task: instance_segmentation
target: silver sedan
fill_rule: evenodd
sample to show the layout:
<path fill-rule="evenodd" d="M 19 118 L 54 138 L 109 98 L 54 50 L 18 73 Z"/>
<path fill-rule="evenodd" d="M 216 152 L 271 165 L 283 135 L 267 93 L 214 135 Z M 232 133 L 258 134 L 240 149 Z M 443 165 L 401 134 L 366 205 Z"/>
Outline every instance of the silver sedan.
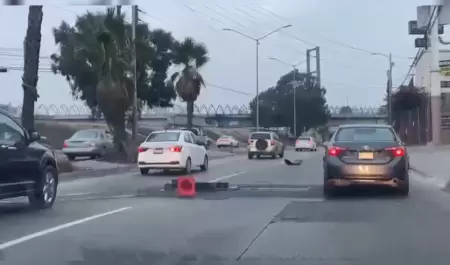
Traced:
<path fill-rule="evenodd" d="M 70 159 L 68 160 L 73 160 L 77 157 L 88 157 L 95 158 L 104 156 L 108 150 L 113 148 L 113 138 L 112 134 L 105 130 L 97 129 L 78 130 L 70 139 L 65 140 L 64 145 L 62 150 L 65 155 Z"/>

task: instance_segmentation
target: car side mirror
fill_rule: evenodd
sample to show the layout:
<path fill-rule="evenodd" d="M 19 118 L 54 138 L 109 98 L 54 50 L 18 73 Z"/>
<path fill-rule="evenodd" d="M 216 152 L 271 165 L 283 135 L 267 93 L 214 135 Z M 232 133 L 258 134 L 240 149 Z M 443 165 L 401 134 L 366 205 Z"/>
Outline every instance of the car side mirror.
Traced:
<path fill-rule="evenodd" d="M 31 131 L 29 135 L 30 135 L 29 142 L 32 143 L 30 142 L 35 142 L 40 140 L 42 139 L 41 135 L 37 132 L 35 131 Z"/>

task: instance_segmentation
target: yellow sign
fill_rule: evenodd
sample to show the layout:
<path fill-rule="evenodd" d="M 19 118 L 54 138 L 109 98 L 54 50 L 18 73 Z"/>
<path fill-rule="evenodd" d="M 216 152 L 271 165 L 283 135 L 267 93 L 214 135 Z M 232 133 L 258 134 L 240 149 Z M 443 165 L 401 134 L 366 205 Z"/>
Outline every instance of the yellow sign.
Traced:
<path fill-rule="evenodd" d="M 441 75 L 446 76 L 450 76 L 450 67 L 444 67 L 440 68 Z"/>

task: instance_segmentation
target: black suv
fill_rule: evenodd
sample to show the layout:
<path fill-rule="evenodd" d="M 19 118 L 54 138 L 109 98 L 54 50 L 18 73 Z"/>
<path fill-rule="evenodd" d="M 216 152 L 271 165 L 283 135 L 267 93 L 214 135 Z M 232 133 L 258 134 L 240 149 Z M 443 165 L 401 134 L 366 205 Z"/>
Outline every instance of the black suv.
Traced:
<path fill-rule="evenodd" d="M 12 117 L 6 113 L 0 110 L 0 199 L 27 196 L 31 205 L 38 208 L 48 208 L 52 206 L 56 197 L 58 178 L 57 164 L 54 152 L 50 149 L 37 142 L 42 138 L 37 132 L 28 132 Z"/>

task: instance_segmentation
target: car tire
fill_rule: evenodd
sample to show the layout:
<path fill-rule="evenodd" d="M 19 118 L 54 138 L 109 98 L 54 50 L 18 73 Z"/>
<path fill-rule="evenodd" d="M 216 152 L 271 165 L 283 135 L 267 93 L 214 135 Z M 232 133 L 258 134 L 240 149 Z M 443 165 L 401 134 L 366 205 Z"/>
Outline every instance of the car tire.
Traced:
<path fill-rule="evenodd" d="M 34 189 L 28 196 L 29 201 L 30 205 L 34 208 L 41 209 L 51 208 L 53 205 L 56 198 L 57 193 L 58 179 L 58 174 L 57 169 L 53 166 L 47 165 L 42 172 L 38 180 L 35 185 Z"/>
<path fill-rule="evenodd" d="M 284 150 L 280 153 L 279 157 L 282 158 L 284 157 Z"/>
<path fill-rule="evenodd" d="M 140 168 L 140 171 L 141 175 L 147 175 L 149 173 L 149 169 L 147 168 Z"/>
<path fill-rule="evenodd" d="M 75 160 L 76 157 L 72 155 L 68 155 L 67 154 L 68 160 L 72 161 Z"/>
<path fill-rule="evenodd" d="M 253 159 L 253 154 L 249 153 L 248 154 L 248 159 L 251 160 Z"/>
<path fill-rule="evenodd" d="M 330 199 L 336 196 L 336 188 L 332 186 L 328 185 L 324 185 L 323 188 L 323 196 L 326 198 Z"/>
<path fill-rule="evenodd" d="M 209 160 L 207 155 L 205 155 L 203 164 L 200 166 L 201 171 L 207 171 L 209 166 Z"/>
<path fill-rule="evenodd" d="M 192 169 L 191 157 L 190 159 L 189 157 L 186 161 L 184 170 L 182 171 L 186 174 L 190 174 Z"/>
<path fill-rule="evenodd" d="M 271 155 L 271 159 L 276 159 L 277 158 L 277 154 L 275 153 Z"/>
<path fill-rule="evenodd" d="M 408 197 L 409 195 L 409 178 L 407 178 L 407 181 L 403 184 L 400 186 L 399 186 L 397 191 L 398 195 L 402 196 L 403 197 Z"/>

